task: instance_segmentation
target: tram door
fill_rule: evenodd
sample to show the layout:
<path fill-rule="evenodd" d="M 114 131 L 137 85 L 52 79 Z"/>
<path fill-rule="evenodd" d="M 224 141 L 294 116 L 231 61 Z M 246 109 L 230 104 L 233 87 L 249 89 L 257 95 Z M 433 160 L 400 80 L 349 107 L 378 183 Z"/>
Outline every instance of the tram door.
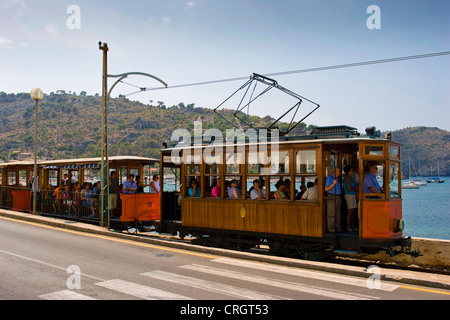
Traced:
<path fill-rule="evenodd" d="M 175 225 L 181 222 L 181 164 L 176 164 L 172 163 L 170 155 L 163 155 L 162 157 L 160 173 L 161 181 L 161 232 L 168 233 L 172 233 L 176 230 Z"/>

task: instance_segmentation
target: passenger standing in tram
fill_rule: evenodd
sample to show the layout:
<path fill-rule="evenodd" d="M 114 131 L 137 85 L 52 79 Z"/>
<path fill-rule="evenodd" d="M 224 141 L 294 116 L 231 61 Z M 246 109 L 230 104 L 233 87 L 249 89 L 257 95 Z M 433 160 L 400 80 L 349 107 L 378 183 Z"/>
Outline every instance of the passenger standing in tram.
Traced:
<path fill-rule="evenodd" d="M 339 168 L 334 168 L 331 174 L 326 179 L 325 186 L 325 190 L 327 193 L 327 222 L 328 232 L 334 233 L 335 232 L 342 232 L 341 225 L 341 186 L 338 180 L 338 178 L 341 172 Z"/>
<path fill-rule="evenodd" d="M 145 184 L 141 183 L 140 179 L 140 175 L 137 175 L 136 178 L 136 182 L 137 188 L 136 192 L 137 194 L 141 194 L 144 193 L 144 188 L 148 186 L 150 185 L 146 183 L 147 181 L 147 177 L 145 177 Z"/>
<path fill-rule="evenodd" d="M 357 190 L 356 185 L 353 180 L 354 170 L 351 166 L 345 166 L 344 169 L 345 176 L 343 185 L 344 187 L 345 198 L 347 206 L 347 231 L 352 232 L 350 231 L 355 231 L 359 230 L 355 227 L 355 220 L 356 212 L 358 207 L 357 200 Z"/>
<path fill-rule="evenodd" d="M 111 217 L 118 217 L 117 212 L 118 192 L 118 182 L 117 175 L 116 171 L 112 171 L 110 175 L 109 182 L 108 206 L 111 214 Z"/>
<path fill-rule="evenodd" d="M 130 174 L 128 178 L 129 179 L 125 181 L 123 185 L 123 193 L 126 194 L 132 194 L 136 193 L 137 187 L 136 181 L 134 181 L 135 176 L 132 174 Z"/>
<path fill-rule="evenodd" d="M 150 184 L 150 193 L 155 194 L 161 193 L 160 192 L 160 183 L 159 174 L 158 176 L 157 174 L 153 176 L 153 179 L 151 183 Z"/>

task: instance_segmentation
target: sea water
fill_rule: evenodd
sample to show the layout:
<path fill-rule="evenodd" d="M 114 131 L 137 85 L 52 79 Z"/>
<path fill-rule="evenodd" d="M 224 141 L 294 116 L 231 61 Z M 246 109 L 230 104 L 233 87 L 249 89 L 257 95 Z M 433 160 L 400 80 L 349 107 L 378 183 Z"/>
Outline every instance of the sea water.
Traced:
<path fill-rule="evenodd" d="M 403 209 L 402 209 L 405 226 L 403 233 L 406 236 L 450 240 L 450 177 L 441 177 L 446 181 L 443 183 L 430 183 L 417 189 L 402 189 Z M 416 179 L 412 177 L 411 180 Z"/>

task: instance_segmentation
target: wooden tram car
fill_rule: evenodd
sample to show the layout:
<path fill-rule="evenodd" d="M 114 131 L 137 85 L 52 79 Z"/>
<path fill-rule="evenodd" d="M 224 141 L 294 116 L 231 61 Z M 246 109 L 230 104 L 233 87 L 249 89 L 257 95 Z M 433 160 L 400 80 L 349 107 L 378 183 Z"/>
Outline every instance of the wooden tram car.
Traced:
<path fill-rule="evenodd" d="M 311 135 L 280 138 L 277 165 L 274 161 L 264 164 L 252 161 L 251 143 L 234 144 L 234 155 L 226 152 L 225 141 L 219 163 L 210 164 L 203 155 L 208 146 L 168 147 L 161 151 L 161 183 L 162 187 L 160 232 L 179 233 L 181 237 L 191 233 L 202 243 L 216 246 L 249 248 L 263 244 L 269 246 L 271 252 L 278 253 L 296 252 L 307 258 L 324 251 L 369 252 L 385 250 L 392 254 L 410 251 L 411 237 L 403 237 L 400 145 L 389 138 L 382 138 L 371 132 L 366 136 L 361 136 L 356 129 L 346 126 L 316 128 Z M 351 165 L 359 175 L 359 195 L 357 219 L 358 232 L 328 232 L 327 227 L 327 214 L 326 201 L 328 196 L 324 189 L 325 180 L 334 167 L 339 167 L 342 173 L 345 165 Z M 379 178 L 382 194 L 363 193 L 363 181 L 369 165 L 375 163 L 378 167 Z M 318 179 L 318 199 L 314 201 L 294 199 L 300 185 Z M 249 190 L 255 178 L 265 180 L 265 199 L 253 200 L 249 197 Z M 276 181 L 290 179 L 289 199 L 277 200 L 273 197 Z M 238 199 L 229 199 L 226 184 L 233 179 L 239 180 L 242 196 Z M 189 185 L 194 178 L 198 181 L 200 189 L 198 196 L 189 196 Z M 220 197 L 211 197 L 212 181 L 220 179 Z M 163 187 L 168 185 L 167 179 L 176 179 L 176 187 L 169 191 Z M 340 213 L 345 216 L 347 212 L 344 199 Z M 266 157 L 271 157 L 271 150 L 262 151 Z M 237 156 L 244 161 L 236 162 Z M 344 223 L 341 228 L 346 231 Z M 342 175 L 339 179 L 342 185 Z"/>
<path fill-rule="evenodd" d="M 76 182 L 80 189 L 85 181 L 94 183 L 101 180 L 101 158 L 86 158 L 84 159 L 68 159 L 45 161 L 38 161 L 39 194 L 36 213 L 51 216 L 68 218 L 96 223 L 102 218 L 106 221 L 109 217 L 101 217 L 99 197 L 89 202 L 89 209 L 81 200 L 79 195 L 72 187 L 70 193 L 70 200 L 66 201 L 61 197 L 54 195 L 61 185 L 65 174 L 72 184 Z M 0 196 L 0 207 L 11 209 L 15 211 L 32 212 L 32 197 L 30 179 L 34 174 L 34 161 L 18 161 L 0 164 L 1 183 Z M 121 194 L 118 200 L 119 212 L 116 218 L 111 216 L 111 222 L 115 227 L 124 226 L 140 221 L 152 222 L 160 220 L 160 198 L 158 194 Z M 114 156 L 109 158 L 109 172 L 116 171 L 119 185 L 123 183 L 131 173 L 143 177 L 156 172 L 158 168 L 150 168 L 160 160 L 150 158 L 131 156 Z"/>

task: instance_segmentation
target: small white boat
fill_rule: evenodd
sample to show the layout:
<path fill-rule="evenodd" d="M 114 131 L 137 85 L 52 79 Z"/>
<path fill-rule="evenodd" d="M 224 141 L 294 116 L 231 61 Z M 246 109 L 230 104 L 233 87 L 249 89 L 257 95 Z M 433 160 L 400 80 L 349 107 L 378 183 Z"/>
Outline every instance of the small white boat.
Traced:
<path fill-rule="evenodd" d="M 420 185 L 416 184 L 411 181 L 410 182 L 403 184 L 402 185 L 402 189 L 419 189 L 420 187 Z"/>
<path fill-rule="evenodd" d="M 420 186 L 426 186 L 429 184 L 425 181 L 420 180 L 422 179 L 414 179 L 416 180 L 412 180 L 411 182 Z"/>

